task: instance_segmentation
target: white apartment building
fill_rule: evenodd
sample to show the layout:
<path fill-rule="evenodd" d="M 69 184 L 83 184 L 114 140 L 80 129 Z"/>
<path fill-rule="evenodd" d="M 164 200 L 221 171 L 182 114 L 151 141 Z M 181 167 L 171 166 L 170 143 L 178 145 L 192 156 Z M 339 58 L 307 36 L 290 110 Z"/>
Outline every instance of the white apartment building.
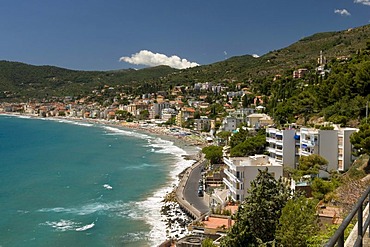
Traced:
<path fill-rule="evenodd" d="M 317 154 L 324 158 L 329 162 L 327 170 L 329 171 L 338 169 L 338 130 L 322 130 L 305 128 L 301 128 L 300 133 L 300 156 L 308 156 L 312 154 Z"/>
<path fill-rule="evenodd" d="M 358 131 L 358 129 L 354 128 L 347 128 L 343 129 L 339 129 L 338 132 L 338 170 L 340 171 L 344 171 L 348 170 L 350 166 L 356 158 L 352 155 L 353 147 L 351 143 L 350 142 L 350 138 L 351 134 Z"/>
<path fill-rule="evenodd" d="M 266 128 L 266 142 L 268 143 L 267 150 L 269 152 L 269 156 L 272 161 L 288 167 L 295 168 L 297 167 L 298 161 L 299 144 L 299 140 L 296 135 L 296 129 L 290 129 L 280 130 L 273 128 Z"/>
<path fill-rule="evenodd" d="M 227 177 L 223 179 L 224 184 L 228 187 L 230 194 L 231 198 L 236 201 L 243 201 L 246 196 L 247 196 L 248 192 L 247 192 L 250 187 L 250 183 L 256 178 L 258 174 L 258 170 L 263 170 L 267 168 L 269 173 L 273 175 L 275 179 L 279 179 L 283 174 L 283 167 L 281 164 L 273 163 L 269 160 L 267 155 L 254 155 L 256 156 L 242 157 L 232 157 L 230 158 L 224 157 L 224 163 L 228 166 L 224 171 Z"/>
<path fill-rule="evenodd" d="M 354 160 L 352 153 L 352 145 L 350 142 L 350 135 L 358 130 L 354 128 L 338 128 L 335 126 L 334 130 L 322 130 L 310 128 L 302 128 L 299 130 L 279 130 L 272 128 L 268 128 L 266 132 L 267 136 L 266 140 L 268 144 L 267 150 L 271 159 L 288 167 L 296 168 L 297 166 L 299 157 L 304 156 L 308 156 L 312 154 L 317 154 L 328 160 L 328 166 L 327 171 L 335 170 L 342 171 L 347 171 Z"/>

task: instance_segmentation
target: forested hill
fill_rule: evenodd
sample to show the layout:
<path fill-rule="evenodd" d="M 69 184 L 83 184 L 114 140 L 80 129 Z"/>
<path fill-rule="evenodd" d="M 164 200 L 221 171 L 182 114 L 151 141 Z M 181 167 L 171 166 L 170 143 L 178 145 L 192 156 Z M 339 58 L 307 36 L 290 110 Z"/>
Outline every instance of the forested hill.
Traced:
<path fill-rule="evenodd" d="M 192 68 L 182 73 L 182 77 L 178 76 L 171 76 L 175 80 L 185 81 L 188 79 L 195 79 L 199 81 L 209 80 L 210 81 L 215 80 L 230 79 L 238 81 L 243 81 L 270 76 L 289 70 L 296 69 L 300 67 L 306 67 L 311 68 L 316 65 L 320 52 L 323 51 L 324 56 L 329 60 L 334 59 L 340 56 L 347 56 L 355 53 L 366 46 L 366 42 L 370 40 L 370 25 L 337 32 L 318 33 L 302 39 L 288 47 L 270 52 L 258 58 L 248 55 L 233 57 L 227 60 L 208 65 Z"/>
<path fill-rule="evenodd" d="M 147 68 L 139 70 L 130 69 L 111 71 L 80 71 L 70 70 L 52 66 L 37 66 L 16 62 L 0 61 L 0 101 L 15 100 L 21 101 L 30 98 L 36 98 L 41 99 L 56 96 L 64 96 L 68 95 L 75 96 L 84 95 L 88 93 L 93 89 L 99 88 L 105 85 L 113 86 L 120 85 L 126 85 L 135 86 L 135 84 L 147 81 L 155 81 L 177 70 L 166 66 L 160 66 L 152 68 Z"/>
<path fill-rule="evenodd" d="M 313 69 L 321 50 L 329 61 L 341 56 L 352 55 L 366 46 L 366 42 L 370 39 L 370 25 L 365 26 L 343 31 L 320 33 L 304 38 L 293 44 L 283 49 L 272 51 L 258 58 L 248 55 L 233 57 L 224 61 L 183 70 L 178 70 L 163 66 L 138 70 L 129 69 L 125 70 L 109 71 L 76 71 L 50 66 L 34 66 L 16 62 L 0 61 L 0 101 L 23 101 L 29 98 L 47 98 L 53 96 L 62 96 L 69 95 L 76 96 L 85 94 L 93 89 L 107 85 L 112 86 L 121 85 L 128 87 L 138 88 L 145 83 L 146 90 L 163 90 L 170 85 L 191 84 L 195 82 L 204 82 L 208 81 L 219 82 L 238 82 L 257 81 L 262 78 L 268 78 L 277 74 L 303 67 Z"/>

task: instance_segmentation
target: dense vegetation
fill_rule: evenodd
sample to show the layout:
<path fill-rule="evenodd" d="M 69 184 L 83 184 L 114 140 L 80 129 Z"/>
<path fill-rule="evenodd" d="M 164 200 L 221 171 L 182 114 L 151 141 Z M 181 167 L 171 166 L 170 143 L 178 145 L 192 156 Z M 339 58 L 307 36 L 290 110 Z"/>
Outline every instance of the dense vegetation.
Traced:
<path fill-rule="evenodd" d="M 0 61 L 0 101 L 26 101 L 30 99 L 47 99 L 51 100 L 55 97 L 62 97 L 66 96 L 81 97 L 88 95 L 94 89 L 101 89 L 106 85 L 113 87 L 122 86 L 124 91 L 132 93 L 134 88 L 136 93 L 140 93 L 147 90 L 141 88 L 153 91 L 160 90 L 159 79 L 163 76 L 170 74 L 176 70 L 166 66 L 161 66 L 153 68 L 149 68 L 138 70 L 133 69 L 103 72 L 99 71 L 76 71 L 50 66 L 34 66 L 16 62 Z"/>
<path fill-rule="evenodd" d="M 237 213 L 235 217 L 235 223 L 229 231 L 227 236 L 222 240 L 222 246 L 309 246 L 308 241 L 319 232 L 318 221 L 318 217 L 316 214 L 316 207 L 317 201 L 305 198 L 298 193 L 292 195 L 291 191 L 285 185 L 282 180 L 275 180 L 271 174 L 266 170 L 260 171 L 256 179 L 252 181 L 249 193 L 244 202 L 240 205 Z"/>
<path fill-rule="evenodd" d="M 263 81 L 258 87 L 257 91 L 266 96 L 268 103 L 268 110 L 278 123 L 282 124 L 290 122 L 295 122 L 298 118 L 302 119 L 302 123 L 306 123 L 312 116 L 321 117 L 326 121 L 346 125 L 355 125 L 359 124 L 359 120 L 365 116 L 366 104 L 370 99 L 369 95 L 370 91 L 370 42 L 367 42 L 365 48 L 352 56 L 344 60 L 333 60 L 326 65 L 328 72 L 323 75 L 318 75 L 314 69 L 302 79 L 294 79 L 290 76 L 286 75 L 278 79 L 271 84 L 267 81 Z"/>

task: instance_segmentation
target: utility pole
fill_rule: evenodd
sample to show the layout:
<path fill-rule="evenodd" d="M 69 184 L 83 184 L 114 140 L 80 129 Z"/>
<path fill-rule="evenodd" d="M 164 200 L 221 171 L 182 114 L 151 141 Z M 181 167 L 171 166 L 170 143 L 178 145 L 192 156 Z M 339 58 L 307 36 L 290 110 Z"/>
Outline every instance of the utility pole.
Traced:
<path fill-rule="evenodd" d="M 365 121 L 367 125 L 368 111 L 368 102 L 367 100 L 366 107 L 366 118 Z"/>

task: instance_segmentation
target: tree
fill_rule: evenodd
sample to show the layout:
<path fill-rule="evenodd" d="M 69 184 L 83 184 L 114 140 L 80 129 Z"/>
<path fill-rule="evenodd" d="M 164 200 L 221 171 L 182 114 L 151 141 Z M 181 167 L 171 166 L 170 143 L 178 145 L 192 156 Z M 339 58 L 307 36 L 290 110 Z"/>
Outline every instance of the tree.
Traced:
<path fill-rule="evenodd" d="M 338 182 L 334 180 L 335 181 L 326 181 L 320 178 L 315 178 L 312 182 L 311 186 L 312 190 L 313 197 L 319 200 L 324 199 L 325 195 L 329 193 L 330 192 L 334 191 L 334 189 L 338 186 Z"/>
<path fill-rule="evenodd" d="M 227 131 L 222 131 L 218 133 L 217 132 L 216 136 L 224 140 L 226 144 L 227 145 L 229 141 L 229 137 L 231 136 L 231 132 Z"/>
<path fill-rule="evenodd" d="M 277 180 L 270 174 L 267 169 L 263 171 L 260 170 L 255 180 L 251 181 L 251 187 L 245 200 L 240 206 L 236 215 L 236 220 L 234 226 L 229 231 L 227 235 L 222 241 L 221 246 L 257 246 L 260 242 L 264 243 L 272 241 L 275 239 L 275 233 L 282 210 L 290 196 L 290 189 L 283 183 L 282 179 Z"/>
<path fill-rule="evenodd" d="M 245 94 L 242 98 L 242 106 L 243 108 L 247 108 L 249 104 L 248 96 Z"/>
<path fill-rule="evenodd" d="M 358 156 L 362 154 L 369 154 L 370 156 L 370 124 L 369 124 L 366 123 L 359 126 L 359 131 L 352 134 L 350 138 L 350 141 L 354 147 L 356 151 L 356 155 Z"/>
<path fill-rule="evenodd" d="M 311 154 L 313 155 L 306 156 L 302 156 L 299 158 L 299 162 L 298 169 L 300 173 L 301 176 L 306 175 L 316 175 L 318 174 L 320 169 L 322 170 L 326 170 L 326 166 L 328 165 L 328 161 L 319 155 L 315 154 Z"/>
<path fill-rule="evenodd" d="M 149 111 L 148 110 L 145 110 L 141 111 L 139 115 L 139 119 L 144 120 L 149 118 Z"/>
<path fill-rule="evenodd" d="M 205 155 L 205 158 L 209 160 L 211 163 L 212 164 L 220 163 L 222 160 L 222 147 L 212 145 L 203 148 L 202 151 Z"/>
<path fill-rule="evenodd" d="M 230 144 L 231 148 L 232 148 L 241 143 L 245 141 L 249 135 L 249 131 L 241 127 L 238 132 L 233 134 L 230 139 Z"/>
<path fill-rule="evenodd" d="M 115 114 L 118 120 L 130 119 L 132 118 L 132 114 L 126 111 L 122 110 L 117 110 L 116 109 Z"/>
<path fill-rule="evenodd" d="M 247 139 L 233 147 L 230 151 L 230 156 L 235 157 L 247 156 L 251 156 L 257 154 L 261 154 L 265 151 L 266 137 L 265 132 L 262 128 L 257 134 L 257 135 L 249 137 Z"/>
<path fill-rule="evenodd" d="M 201 246 L 204 247 L 216 247 L 218 246 L 214 244 L 212 239 L 208 238 L 205 238 L 202 242 Z"/>
<path fill-rule="evenodd" d="M 317 202 L 314 200 L 308 199 L 303 196 L 294 197 L 288 201 L 282 210 L 282 213 L 280 218 L 278 227 L 276 231 L 276 238 L 277 242 L 283 246 L 300 247 L 307 246 L 307 240 L 318 233 L 319 230 L 318 225 L 318 218 L 316 212 L 316 206 Z"/>

